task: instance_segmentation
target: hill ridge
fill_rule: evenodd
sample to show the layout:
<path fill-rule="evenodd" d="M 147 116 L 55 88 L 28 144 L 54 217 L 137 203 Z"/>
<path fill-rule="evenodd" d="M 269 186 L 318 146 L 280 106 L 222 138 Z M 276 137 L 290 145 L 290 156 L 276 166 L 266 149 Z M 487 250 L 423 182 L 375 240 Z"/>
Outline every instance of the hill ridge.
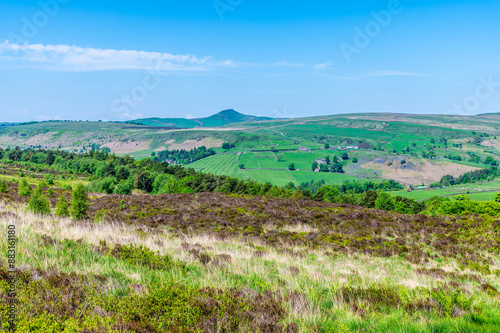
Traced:
<path fill-rule="evenodd" d="M 273 120 L 276 118 L 266 117 L 260 117 L 241 113 L 233 109 L 226 109 L 207 117 L 187 119 L 189 118 L 167 118 L 155 117 L 132 120 L 132 122 L 144 125 L 153 126 L 171 126 L 183 128 L 210 127 L 217 127 L 234 123 L 241 122 L 256 121 Z"/>

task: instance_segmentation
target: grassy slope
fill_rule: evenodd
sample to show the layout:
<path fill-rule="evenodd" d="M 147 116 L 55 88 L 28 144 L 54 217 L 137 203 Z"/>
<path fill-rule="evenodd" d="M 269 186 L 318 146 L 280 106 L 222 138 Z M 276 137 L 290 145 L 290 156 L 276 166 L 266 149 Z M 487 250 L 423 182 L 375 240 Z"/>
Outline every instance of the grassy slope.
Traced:
<path fill-rule="evenodd" d="M 483 201 L 494 200 L 494 194 L 500 192 L 500 181 L 490 181 L 492 182 L 473 183 L 450 186 L 442 189 L 435 189 L 415 190 L 411 192 L 403 191 L 392 193 L 395 195 L 399 195 L 418 200 L 424 200 L 436 196 L 443 196 L 468 195 L 472 200 Z"/>
<path fill-rule="evenodd" d="M 139 123 L 150 126 L 172 126 L 184 128 L 205 127 L 214 127 L 221 126 L 233 123 L 251 121 L 257 121 L 270 120 L 273 118 L 265 117 L 256 117 L 242 114 L 233 110 L 224 110 L 209 117 L 192 119 L 176 118 L 150 118 L 133 120 L 133 122 Z"/>
<path fill-rule="evenodd" d="M 8 224 L 15 224 L 18 241 L 17 267 L 25 266 L 27 283 L 18 285 L 20 331 L 49 332 L 79 332 L 84 328 L 108 332 L 138 331 L 149 327 L 150 331 L 172 332 L 186 317 L 190 319 L 180 332 L 188 332 L 188 327 L 204 327 L 209 321 L 228 326 L 230 318 L 240 325 L 229 332 L 279 330 L 278 325 L 288 326 L 290 332 L 495 332 L 500 324 L 499 293 L 482 291 L 481 286 L 500 287 L 500 278 L 492 272 L 500 267 L 500 259 L 497 254 L 485 252 L 484 245 L 499 246 L 498 231 L 489 228 L 492 221 L 486 218 L 473 228 L 460 228 L 459 223 L 476 223 L 473 219 L 415 217 L 325 203 L 304 202 L 282 199 L 201 194 L 197 195 L 127 196 L 104 195 L 92 199 L 91 218 L 106 208 L 106 215 L 114 222 L 78 223 L 66 218 L 42 217 L 27 214 L 11 199 L 0 204 L 0 230 L 6 235 Z M 141 246 L 156 252 L 158 256 L 129 260 L 103 248 L 103 240 L 116 249 L 115 244 Z M 216 306 L 225 307 L 237 299 L 205 294 L 207 287 L 224 291 L 241 290 L 241 299 L 246 301 L 245 311 L 222 311 Z M 151 268 L 152 259 L 159 260 L 165 255 L 185 267 Z M 157 291 L 174 286 L 180 289 L 160 299 Z M 461 247 L 443 246 L 450 236 L 460 239 Z M 465 256 L 482 265 L 465 267 L 460 266 Z M 155 312 L 155 305 L 163 301 L 164 311 L 176 311 L 167 315 Z M 5 293 L 9 285 L 0 273 L 0 293 Z M 162 319 L 168 324 L 161 329 L 151 330 Z M 5 298 L 1 298 L 0 317 L 5 313 Z M 85 278 L 89 281 L 78 286 L 76 277 Z M 1 242 L 0 251 L 6 253 L 6 242 Z M 118 207 L 121 199 L 127 203 L 124 209 Z M 372 255 L 364 253 L 368 244 Z M 247 324 L 244 318 L 256 318 Z M 326 234 L 333 238 L 321 240 Z M 487 261 L 488 272 L 482 268 Z M 59 275 L 72 272 L 73 276 Z M 162 214 L 159 220 L 152 217 Z"/>

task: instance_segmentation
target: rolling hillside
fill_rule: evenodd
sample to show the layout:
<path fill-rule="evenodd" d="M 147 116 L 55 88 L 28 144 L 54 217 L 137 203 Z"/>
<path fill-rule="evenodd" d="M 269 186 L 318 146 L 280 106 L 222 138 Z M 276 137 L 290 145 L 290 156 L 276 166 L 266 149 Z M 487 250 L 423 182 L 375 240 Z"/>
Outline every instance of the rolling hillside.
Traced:
<path fill-rule="evenodd" d="M 135 120 L 132 122 L 150 126 L 169 126 L 183 128 L 210 127 L 216 127 L 239 122 L 272 120 L 274 118 L 264 117 L 259 117 L 242 114 L 232 109 L 228 109 L 206 118 L 196 118 L 192 119 L 178 118 L 148 118 Z"/>
<path fill-rule="evenodd" d="M 488 167 L 500 160 L 500 117 L 497 113 L 474 116 L 422 115 L 375 113 L 371 114 L 344 114 L 306 118 L 265 120 L 261 118 L 243 115 L 232 110 L 226 110 L 202 120 L 179 120 L 174 124 L 163 119 L 155 125 L 150 118 L 144 125 L 111 122 L 55 121 L 0 127 L 0 148 L 45 148 L 81 152 L 104 147 L 119 155 L 130 155 L 136 158 L 150 157 L 166 150 L 192 149 L 200 147 L 214 148 L 217 154 L 189 165 L 198 170 L 218 174 L 227 172 L 243 179 L 255 179 L 281 185 L 291 182 L 296 184 L 321 179 L 328 183 L 337 183 L 347 179 L 394 179 L 405 185 L 431 184 L 447 174 L 457 176 L 468 171 Z M 311 162 L 326 157 L 338 157 L 344 152 L 348 153 L 349 158 L 341 161 L 345 174 L 311 172 Z M 234 147 L 228 150 L 220 148 L 225 141 Z M 214 126 L 180 129 L 176 126 Z M 295 170 L 288 170 L 291 163 L 295 165 Z M 225 153 L 233 153 L 231 159 Z"/>

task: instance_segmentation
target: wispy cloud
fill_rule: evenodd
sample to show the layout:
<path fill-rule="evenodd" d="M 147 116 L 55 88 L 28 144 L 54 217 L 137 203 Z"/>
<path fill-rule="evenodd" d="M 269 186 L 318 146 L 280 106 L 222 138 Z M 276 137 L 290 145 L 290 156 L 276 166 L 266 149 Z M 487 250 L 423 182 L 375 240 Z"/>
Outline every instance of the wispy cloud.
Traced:
<path fill-rule="evenodd" d="M 316 70 L 320 70 L 333 69 L 332 64 L 333 66 L 333 62 L 324 62 L 326 63 L 322 63 L 316 64 L 312 67 Z"/>
<path fill-rule="evenodd" d="M 429 75 L 419 73 L 409 72 L 390 70 L 378 70 L 367 73 L 363 76 L 369 77 L 388 76 L 427 76 Z"/>
<path fill-rule="evenodd" d="M 154 69 L 158 71 L 200 71 L 237 66 L 239 65 L 231 61 L 217 61 L 210 57 L 199 57 L 192 55 L 177 55 L 166 53 L 131 50 L 99 49 L 66 45 L 14 44 L 6 40 L 0 44 L 0 59 L 4 59 L 21 61 L 47 69 L 65 71 L 96 71 L 126 69 Z"/>

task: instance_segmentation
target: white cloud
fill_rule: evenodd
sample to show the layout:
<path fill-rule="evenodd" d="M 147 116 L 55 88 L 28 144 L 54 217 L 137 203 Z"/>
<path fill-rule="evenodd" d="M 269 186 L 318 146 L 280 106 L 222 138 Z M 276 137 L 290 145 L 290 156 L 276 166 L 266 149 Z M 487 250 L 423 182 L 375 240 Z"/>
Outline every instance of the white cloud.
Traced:
<path fill-rule="evenodd" d="M 325 63 L 315 64 L 313 67 L 314 69 L 319 70 L 332 69 L 331 64 L 332 66 L 333 62 L 327 62 Z"/>
<path fill-rule="evenodd" d="M 0 59 L 19 60 L 40 66 L 47 69 L 66 71 L 95 71 L 125 69 L 142 69 L 160 71 L 198 71 L 237 66 L 234 62 L 226 60 L 218 62 L 209 57 L 199 57 L 192 55 L 175 55 L 167 53 L 125 50 L 86 48 L 68 45 L 14 44 L 6 40 L 0 46 Z"/>

